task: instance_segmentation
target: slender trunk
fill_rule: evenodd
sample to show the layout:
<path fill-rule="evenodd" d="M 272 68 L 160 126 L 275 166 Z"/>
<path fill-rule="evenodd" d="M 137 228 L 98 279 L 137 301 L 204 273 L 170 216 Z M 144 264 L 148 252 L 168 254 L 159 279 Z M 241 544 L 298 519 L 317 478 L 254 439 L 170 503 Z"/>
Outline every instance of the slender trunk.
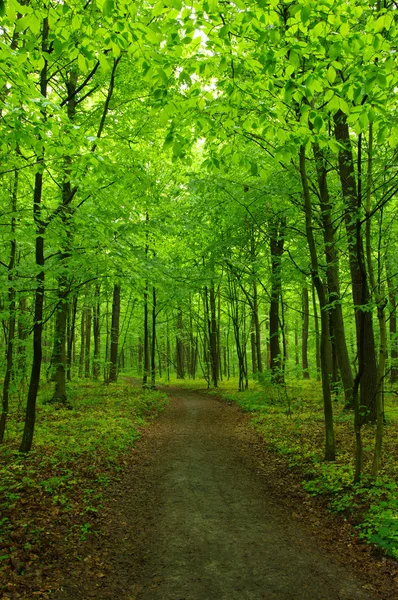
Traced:
<path fill-rule="evenodd" d="M 110 336 L 109 317 L 109 298 L 107 292 L 106 297 L 106 331 L 105 350 L 105 354 L 104 377 L 104 381 L 107 385 L 109 382 L 109 353 L 110 347 L 109 340 Z"/>
<path fill-rule="evenodd" d="M 314 316 L 315 334 L 315 340 L 316 362 L 317 376 L 317 380 L 320 380 L 321 376 L 321 370 L 320 347 L 320 340 L 319 321 L 317 305 L 316 300 L 316 293 L 314 284 L 312 282 L 312 299 Z"/>
<path fill-rule="evenodd" d="M 325 156 L 317 144 L 313 144 L 313 149 L 317 174 L 323 234 L 327 268 L 328 300 L 331 332 L 333 332 L 334 348 L 344 390 L 346 408 L 353 408 L 353 389 L 354 381 L 348 351 L 345 333 L 340 292 L 338 261 L 335 240 L 335 228 L 333 224 L 332 209 L 327 181 L 327 172 Z"/>
<path fill-rule="evenodd" d="M 144 293 L 144 341 L 143 356 L 144 360 L 143 379 L 143 386 L 148 385 L 148 379 L 150 372 L 150 356 L 149 323 L 148 291 L 149 287 L 148 281 L 146 281 Z"/>
<path fill-rule="evenodd" d="M 43 309 L 45 289 L 44 284 L 44 265 L 45 261 L 44 252 L 44 238 L 45 228 L 42 218 L 42 207 L 44 152 L 36 160 L 38 168 L 35 175 L 34 192 L 33 213 L 36 230 L 35 253 L 35 260 L 37 269 L 33 327 L 33 357 L 26 409 L 25 422 L 20 448 L 20 452 L 29 452 L 33 441 L 36 412 L 36 403 L 39 386 L 42 358 Z M 40 88 L 42 97 L 47 98 L 48 63 L 45 57 L 40 77 Z M 47 17 L 43 19 L 42 38 L 42 46 L 43 56 L 46 56 L 48 49 L 48 38 L 49 30 Z M 43 122 L 47 117 L 43 108 L 42 114 Z"/>
<path fill-rule="evenodd" d="M 111 335 L 110 358 L 110 367 L 109 382 L 116 382 L 118 375 L 118 353 L 119 333 L 120 311 L 120 294 L 121 290 L 120 285 L 115 284 L 113 291 L 112 316 L 111 327 Z"/>
<path fill-rule="evenodd" d="M 282 359 L 279 338 L 280 321 L 279 316 L 279 307 L 281 295 L 281 259 L 284 249 L 284 230 L 285 224 L 281 219 L 272 222 L 270 229 L 271 274 L 271 285 L 269 323 L 270 339 L 270 358 L 272 377 L 273 382 L 278 384 L 283 383 Z"/>
<path fill-rule="evenodd" d="M 257 355 L 256 340 L 256 336 L 254 326 L 254 320 L 252 315 L 251 329 L 250 338 L 251 347 L 252 367 L 252 374 L 256 376 L 257 370 Z"/>
<path fill-rule="evenodd" d="M 261 350 L 261 330 L 259 314 L 257 282 L 253 280 L 253 316 L 255 331 L 256 342 L 257 358 L 257 369 L 259 373 L 263 373 L 263 364 Z"/>
<path fill-rule="evenodd" d="M 28 329 L 26 321 L 27 305 L 26 298 L 22 297 L 19 299 L 18 314 L 18 339 L 19 341 L 17 350 L 18 356 L 18 362 L 17 366 L 18 372 L 18 378 L 21 383 L 24 380 L 26 375 L 26 342 L 28 335 Z"/>
<path fill-rule="evenodd" d="M 82 309 L 81 323 L 80 340 L 81 340 L 80 344 L 79 367 L 79 378 L 83 377 L 84 368 L 85 346 L 86 337 L 85 333 L 86 319 L 86 305 Z"/>
<path fill-rule="evenodd" d="M 213 282 L 210 288 L 210 310 L 211 312 L 209 326 L 210 350 L 211 358 L 212 380 L 214 387 L 218 387 L 218 374 L 219 370 L 218 363 L 217 340 L 217 331 L 216 310 L 215 291 Z"/>
<path fill-rule="evenodd" d="M 184 354 L 183 331 L 183 326 L 182 311 L 179 307 L 177 315 L 177 322 L 176 345 L 176 360 L 177 374 L 176 372 L 177 379 L 185 379 L 184 366 Z"/>
<path fill-rule="evenodd" d="M 152 294 L 153 298 L 152 305 L 152 334 L 151 355 L 151 385 L 155 387 L 156 379 L 156 320 L 156 289 L 153 285 Z"/>
<path fill-rule="evenodd" d="M 393 270 L 390 261 L 391 260 L 389 254 L 387 254 L 386 266 L 389 301 L 390 306 L 389 315 L 389 325 L 390 347 L 390 382 L 395 384 L 398 380 L 398 351 L 397 328 L 397 318 L 396 314 L 397 310 L 397 306 L 396 293 L 393 278 Z"/>
<path fill-rule="evenodd" d="M 8 336 L 6 354 L 6 371 L 3 386 L 2 413 L 0 419 L 0 443 L 4 441 L 4 436 L 9 407 L 9 398 L 10 386 L 14 362 L 14 349 L 16 322 L 16 294 L 14 286 L 14 280 L 15 276 L 14 272 L 16 259 L 16 220 L 15 216 L 17 208 L 18 184 L 18 171 L 15 171 L 14 178 L 14 184 L 12 193 L 11 206 L 12 217 L 11 218 L 11 229 L 10 252 L 7 277 L 8 279 L 8 308 L 9 312 L 8 325 Z"/>
<path fill-rule="evenodd" d="M 358 367 L 360 390 L 360 412 L 364 414 L 363 418 L 364 422 L 375 422 L 376 416 L 377 368 L 372 316 L 372 312 L 368 308 L 370 296 L 366 271 L 360 219 L 361 195 L 357 190 L 352 150 L 348 126 L 346 116 L 339 110 L 334 118 L 335 124 L 335 136 L 340 145 L 338 158 L 339 166 L 339 173 L 345 206 L 345 216 L 352 284 L 352 291 L 356 320 Z"/>
<path fill-rule="evenodd" d="M 68 340 L 67 361 L 67 380 L 71 382 L 71 375 L 73 360 L 73 350 L 75 339 L 76 320 L 78 301 L 78 293 L 73 298 L 71 306 L 70 325 Z"/>
<path fill-rule="evenodd" d="M 93 375 L 94 379 L 98 379 L 100 374 L 100 286 L 101 285 L 97 284 L 95 290 L 95 301 L 93 315 L 93 327 L 94 345 L 93 368 Z"/>
<path fill-rule="evenodd" d="M 86 338 L 85 341 L 85 362 L 84 360 L 85 365 L 84 374 L 86 378 L 90 378 L 91 348 L 91 341 L 92 311 L 91 306 L 87 306 L 86 311 L 86 321 L 85 334 Z"/>
<path fill-rule="evenodd" d="M 385 368 L 387 352 L 387 334 L 385 314 L 385 308 L 387 304 L 387 300 L 384 293 L 384 287 L 381 283 L 382 270 L 381 263 L 381 247 L 382 231 L 383 209 L 379 212 L 379 227 L 378 258 L 378 272 L 377 281 L 374 273 L 371 246 L 371 197 L 373 181 L 373 124 L 369 123 L 367 184 L 366 205 L 366 252 L 369 281 L 375 297 L 380 336 L 379 349 L 379 359 L 377 367 L 376 413 L 376 427 L 375 446 L 371 473 L 373 477 L 377 477 L 381 464 L 384 427 L 384 386 Z"/>
<path fill-rule="evenodd" d="M 307 239 L 311 258 L 311 272 L 313 284 L 317 292 L 319 302 L 321 317 L 321 342 L 320 346 L 321 364 L 325 427 L 325 460 L 332 461 L 336 458 L 334 427 L 333 422 L 333 410 L 329 378 L 330 349 L 329 332 L 329 323 L 328 314 L 326 309 L 327 303 L 325 288 L 319 274 L 317 251 L 313 232 L 312 217 L 312 207 L 306 170 L 305 148 L 301 145 L 299 158 L 300 164 L 300 173 L 302 185 L 305 210 L 306 230 Z"/>
<path fill-rule="evenodd" d="M 303 379 L 310 379 L 309 371 L 308 356 L 308 345 L 309 323 L 309 298 L 308 289 L 305 285 L 302 290 L 302 344 L 301 348 Z"/>
<path fill-rule="evenodd" d="M 53 375 L 53 380 L 55 384 L 54 392 L 51 401 L 64 404 L 67 402 L 66 385 L 66 364 L 67 360 L 66 353 L 66 340 L 67 326 L 68 304 L 67 296 L 68 292 L 66 278 L 60 277 L 58 285 L 58 309 L 55 316 L 54 339 L 54 348 L 52 360 L 52 366 L 54 370 Z"/>

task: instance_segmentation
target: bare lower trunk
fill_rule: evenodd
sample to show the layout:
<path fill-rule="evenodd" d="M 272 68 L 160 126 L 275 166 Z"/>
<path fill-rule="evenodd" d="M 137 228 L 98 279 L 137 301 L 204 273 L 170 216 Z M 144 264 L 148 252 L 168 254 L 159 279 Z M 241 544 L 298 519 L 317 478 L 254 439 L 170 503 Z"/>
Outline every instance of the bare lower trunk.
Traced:
<path fill-rule="evenodd" d="M 318 258 L 313 230 L 312 219 L 312 207 L 308 181 L 306 171 L 306 166 L 305 147 L 301 146 L 299 159 L 300 163 L 300 172 L 303 191 L 306 225 L 306 232 L 311 260 L 311 270 L 312 280 L 318 296 L 321 316 L 321 341 L 320 345 L 321 367 L 324 412 L 325 426 L 325 460 L 332 461 L 336 458 L 334 427 L 333 422 L 333 410 L 329 378 L 330 358 L 329 323 L 328 314 L 326 309 L 327 305 L 325 288 L 319 274 Z"/>
<path fill-rule="evenodd" d="M 302 344 L 301 348 L 303 379 L 310 379 L 309 371 L 308 356 L 308 340 L 309 318 L 309 300 L 308 289 L 305 285 L 302 290 Z"/>
<path fill-rule="evenodd" d="M 113 294 L 112 312 L 111 333 L 110 360 L 110 365 L 109 382 L 116 382 L 118 375 L 118 352 L 119 334 L 120 312 L 120 295 L 121 289 L 119 285 L 114 285 Z"/>

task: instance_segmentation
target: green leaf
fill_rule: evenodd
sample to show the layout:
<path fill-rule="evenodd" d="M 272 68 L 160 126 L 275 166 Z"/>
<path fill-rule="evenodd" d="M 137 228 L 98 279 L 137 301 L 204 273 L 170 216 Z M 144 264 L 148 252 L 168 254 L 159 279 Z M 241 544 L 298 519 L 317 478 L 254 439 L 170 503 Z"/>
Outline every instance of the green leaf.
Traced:
<path fill-rule="evenodd" d="M 329 83 L 333 83 L 336 77 L 336 71 L 332 64 L 328 68 L 327 72 L 327 76 Z"/>
<path fill-rule="evenodd" d="M 103 11 L 105 16 L 109 16 L 113 13 L 114 9 L 114 0 L 105 0 Z"/>
<path fill-rule="evenodd" d="M 99 52 L 98 58 L 102 72 L 105 74 L 107 74 L 110 70 L 110 66 L 107 60 L 105 55 L 101 52 L 100 54 Z"/>
<path fill-rule="evenodd" d="M 378 144 L 383 144 L 385 141 L 387 137 L 388 132 L 388 128 L 386 125 L 382 125 L 384 126 L 381 126 L 378 132 L 377 140 Z"/>
<path fill-rule="evenodd" d="M 385 75 L 384 74 L 384 73 L 379 72 L 377 75 L 377 81 L 380 86 L 380 87 L 384 88 L 387 87 L 387 80 Z"/>
<path fill-rule="evenodd" d="M 303 24 L 306 24 L 311 14 L 311 6 L 307 4 L 307 5 L 304 6 L 301 11 L 301 20 Z"/>
<path fill-rule="evenodd" d="M 0 0 L 0 15 L 1 17 L 5 15 L 6 9 L 5 0 Z"/>
<path fill-rule="evenodd" d="M 323 119 L 321 115 L 317 115 L 314 120 L 314 129 L 316 133 L 320 133 L 318 132 L 322 129 L 323 123 Z"/>
<path fill-rule="evenodd" d="M 251 175 L 254 176 L 258 176 L 258 167 L 257 163 L 253 162 L 251 164 Z"/>
<path fill-rule="evenodd" d="M 289 60 L 290 64 L 296 68 L 300 65 L 300 57 L 296 51 L 295 50 L 291 50 L 289 56 Z"/>

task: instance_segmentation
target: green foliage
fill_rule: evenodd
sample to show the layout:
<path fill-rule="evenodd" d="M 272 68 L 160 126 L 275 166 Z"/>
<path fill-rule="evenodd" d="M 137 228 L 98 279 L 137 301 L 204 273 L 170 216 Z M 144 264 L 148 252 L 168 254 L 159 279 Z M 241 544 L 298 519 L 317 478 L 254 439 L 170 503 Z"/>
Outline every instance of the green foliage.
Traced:
<path fill-rule="evenodd" d="M 9 510 L 16 506 L 28 489 L 39 494 L 44 493 L 52 499 L 53 504 L 62 506 L 67 511 L 71 499 L 78 488 L 81 495 L 87 483 L 77 473 L 76 468 L 84 466 L 89 477 L 88 483 L 92 476 L 98 485 L 105 486 L 109 484 L 109 474 L 101 472 L 101 468 L 116 464 L 121 454 L 140 437 L 139 429 L 164 408 L 167 402 L 166 394 L 156 391 L 134 389 L 131 385 L 119 384 L 108 387 L 103 385 L 93 383 L 73 385 L 73 408 L 60 410 L 53 405 L 43 403 L 43 394 L 39 403 L 38 412 L 37 434 L 34 449 L 27 458 L 11 450 L 14 442 L 18 440 L 21 423 L 11 415 L 7 444 L 1 447 L 0 486 L 0 505 L 3 510 Z M 90 487 L 85 492 L 92 495 L 96 491 Z"/>

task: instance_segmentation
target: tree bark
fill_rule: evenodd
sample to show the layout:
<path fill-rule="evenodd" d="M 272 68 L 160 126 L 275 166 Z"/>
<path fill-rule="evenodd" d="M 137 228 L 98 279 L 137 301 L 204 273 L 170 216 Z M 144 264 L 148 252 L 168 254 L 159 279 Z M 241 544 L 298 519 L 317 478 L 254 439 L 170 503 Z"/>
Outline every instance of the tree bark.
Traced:
<path fill-rule="evenodd" d="M 88 305 L 86 308 L 86 312 L 85 341 L 85 353 L 84 362 L 85 366 L 84 371 L 85 378 L 89 378 L 91 373 L 90 364 L 91 366 L 91 340 L 92 318 L 92 308 Z"/>
<path fill-rule="evenodd" d="M 280 327 L 279 308 L 281 293 L 281 259 L 284 249 L 284 223 L 280 218 L 271 223 L 270 230 L 271 271 L 271 283 L 270 306 L 269 320 L 270 342 L 270 358 L 272 377 L 273 382 L 279 384 L 283 383 L 284 379 L 283 375 L 281 351 L 280 347 L 279 334 Z"/>
<path fill-rule="evenodd" d="M 110 358 L 110 365 L 109 382 L 116 382 L 118 375 L 118 352 L 119 334 L 120 312 L 120 294 L 121 290 L 120 285 L 115 284 L 113 291 L 112 316 L 111 327 L 111 335 Z"/>
<path fill-rule="evenodd" d="M 97 284 L 95 290 L 95 301 L 93 315 L 93 327 L 94 345 L 93 368 L 93 375 L 94 379 L 98 379 L 100 374 L 100 290 L 100 284 Z"/>
<path fill-rule="evenodd" d="M 359 383 L 360 387 L 360 411 L 364 422 L 375 422 L 376 416 L 377 370 L 372 313 L 367 306 L 370 300 L 370 295 L 366 270 L 360 218 L 361 197 L 357 190 L 352 150 L 348 126 L 346 117 L 340 109 L 334 117 L 335 129 L 335 136 L 340 145 L 338 158 L 340 179 L 345 206 L 345 217 L 352 285 L 352 291 L 356 320 Z"/>
<path fill-rule="evenodd" d="M 36 412 L 36 403 L 40 380 L 42 356 L 43 311 L 45 290 L 44 283 L 45 278 L 44 271 L 44 238 L 45 228 L 42 218 L 42 207 L 44 151 L 36 159 L 37 171 L 35 175 L 34 192 L 33 213 L 36 230 L 35 253 L 35 258 L 37 269 L 33 329 L 33 357 L 26 409 L 24 429 L 19 452 L 25 453 L 30 451 L 33 441 Z M 48 63 L 44 57 L 44 64 L 40 76 L 40 90 L 43 98 L 47 98 Z M 43 21 L 42 36 L 42 52 L 45 57 L 48 49 L 48 38 L 49 32 L 48 19 L 46 16 Z M 43 122 L 45 119 L 45 108 L 42 112 Z"/>
<path fill-rule="evenodd" d="M 152 306 L 152 330 L 151 351 L 151 384 L 153 388 L 156 383 L 156 289 L 153 285 L 152 292 L 152 299 L 153 297 Z"/>
<path fill-rule="evenodd" d="M 177 379 L 185 379 L 184 364 L 184 354 L 183 331 L 183 323 L 182 312 L 181 308 L 178 308 L 177 317 L 177 322 L 176 345 L 176 360 L 177 374 L 176 372 Z"/>
<path fill-rule="evenodd" d="M 325 460 L 330 461 L 334 461 L 336 457 L 335 440 L 333 420 L 333 410 L 329 378 L 330 352 L 329 325 L 325 288 L 319 274 L 318 259 L 315 241 L 313 233 L 312 216 L 312 206 L 306 170 L 306 165 L 305 148 L 301 145 L 299 159 L 305 211 L 306 231 L 311 260 L 311 274 L 313 283 L 318 295 L 321 317 L 321 342 L 320 346 L 322 383 L 325 425 Z M 307 302 L 308 300 L 308 289 L 307 291 Z"/>
<path fill-rule="evenodd" d="M 323 233 L 327 271 L 328 296 L 329 314 L 334 341 L 333 345 L 337 357 L 337 361 L 344 389 L 345 403 L 346 408 L 353 409 L 353 389 L 354 381 L 347 347 L 341 301 L 338 262 L 335 241 L 335 229 L 333 224 L 332 211 L 327 178 L 326 160 L 318 145 L 314 144 L 313 149 L 317 174 Z"/>
<path fill-rule="evenodd" d="M 310 379 L 309 369 L 308 358 L 308 346 L 309 324 L 309 300 L 308 289 L 305 285 L 302 290 L 302 344 L 301 348 L 303 379 Z"/>
<path fill-rule="evenodd" d="M 8 322 L 8 336 L 6 354 L 6 370 L 3 385 L 2 412 L 0 419 L 0 443 L 3 443 L 9 407 L 9 396 L 11 379 L 14 365 L 14 351 L 16 320 L 16 294 L 14 284 L 14 280 L 15 276 L 14 272 L 16 260 L 16 220 L 15 216 L 17 208 L 18 184 L 18 171 L 15 171 L 14 178 L 14 184 L 12 193 L 11 206 L 12 217 L 11 218 L 11 231 L 10 252 L 7 277 L 8 281 L 8 309 L 9 313 Z"/>

